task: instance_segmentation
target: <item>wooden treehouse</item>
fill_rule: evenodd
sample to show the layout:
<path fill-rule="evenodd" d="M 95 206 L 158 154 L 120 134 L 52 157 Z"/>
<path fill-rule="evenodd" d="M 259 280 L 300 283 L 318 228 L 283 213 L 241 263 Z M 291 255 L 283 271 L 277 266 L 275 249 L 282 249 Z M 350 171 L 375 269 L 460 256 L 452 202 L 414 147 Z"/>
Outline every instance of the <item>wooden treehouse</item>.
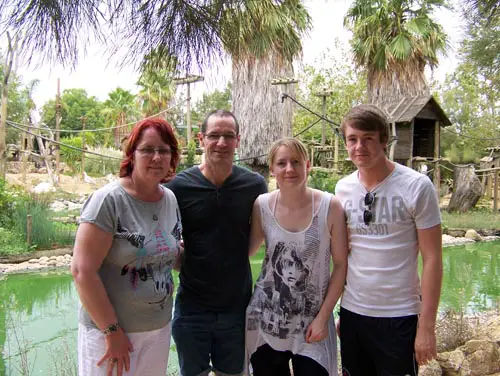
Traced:
<path fill-rule="evenodd" d="M 423 172 L 433 170 L 433 181 L 438 189 L 440 177 L 438 163 L 441 157 L 440 150 L 440 143 L 441 127 L 445 127 L 452 124 L 433 96 L 429 95 L 421 95 L 423 96 L 405 97 L 395 100 L 378 103 L 377 105 L 385 110 L 391 124 L 390 141 L 393 140 L 394 146 L 389 145 L 390 158 L 399 163 Z M 425 164 L 426 168 L 421 167 Z"/>

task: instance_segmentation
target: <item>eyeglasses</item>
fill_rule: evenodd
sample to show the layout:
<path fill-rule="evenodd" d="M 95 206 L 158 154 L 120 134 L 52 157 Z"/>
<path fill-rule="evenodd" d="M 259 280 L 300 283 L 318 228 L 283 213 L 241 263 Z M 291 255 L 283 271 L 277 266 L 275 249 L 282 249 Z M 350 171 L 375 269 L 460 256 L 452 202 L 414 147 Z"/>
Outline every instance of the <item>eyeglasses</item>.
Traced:
<path fill-rule="evenodd" d="M 364 198 L 364 205 L 368 208 L 364 210 L 363 215 L 363 220 L 365 224 L 366 225 L 367 225 L 374 220 L 374 216 L 372 210 L 371 212 L 371 208 L 375 200 L 375 194 L 371 193 L 372 192 L 367 192 Z"/>
<path fill-rule="evenodd" d="M 230 142 L 234 141 L 237 137 L 238 136 L 234 133 L 221 134 L 215 133 L 210 133 L 208 134 L 204 134 L 204 135 L 209 141 L 214 142 L 219 141 L 221 137 L 226 141 Z"/>
<path fill-rule="evenodd" d="M 135 149 L 142 155 L 148 157 L 152 157 L 154 156 L 157 151 L 159 155 L 159 156 L 163 158 L 167 157 L 168 156 L 172 154 L 171 149 L 167 148 L 151 148 L 148 147 L 140 149 Z"/>

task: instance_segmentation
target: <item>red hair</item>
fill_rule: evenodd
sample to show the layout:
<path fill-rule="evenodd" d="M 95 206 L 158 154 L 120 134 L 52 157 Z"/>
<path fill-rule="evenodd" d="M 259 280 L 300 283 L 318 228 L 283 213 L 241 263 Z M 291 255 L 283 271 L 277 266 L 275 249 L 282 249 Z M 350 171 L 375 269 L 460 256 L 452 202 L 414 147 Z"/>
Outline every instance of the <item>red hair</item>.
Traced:
<path fill-rule="evenodd" d="M 147 118 L 137 123 L 128 137 L 128 141 L 125 150 L 125 156 L 121 163 L 119 175 L 121 177 L 127 177 L 131 175 L 133 170 L 133 156 L 142 137 L 142 135 L 147 129 L 152 128 L 156 130 L 160 136 L 163 142 L 170 146 L 171 154 L 170 168 L 168 174 L 164 179 L 166 182 L 168 177 L 175 173 L 176 168 L 179 161 L 179 149 L 178 142 L 170 125 L 166 120 L 159 118 Z"/>

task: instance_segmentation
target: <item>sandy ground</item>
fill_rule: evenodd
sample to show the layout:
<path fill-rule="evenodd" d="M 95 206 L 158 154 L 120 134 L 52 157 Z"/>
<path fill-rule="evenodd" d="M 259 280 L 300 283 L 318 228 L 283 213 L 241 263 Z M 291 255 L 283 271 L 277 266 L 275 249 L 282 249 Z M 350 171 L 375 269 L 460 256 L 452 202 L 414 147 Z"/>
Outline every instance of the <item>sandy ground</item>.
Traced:
<path fill-rule="evenodd" d="M 78 195 L 87 195 L 106 184 L 110 181 L 104 177 L 96 178 L 91 179 L 96 183 L 87 182 L 82 179 L 81 175 L 76 176 L 60 175 L 59 181 L 57 188 L 67 193 Z M 24 182 L 21 174 L 10 174 L 6 174 L 6 179 L 8 183 L 24 187 L 27 191 L 31 191 L 34 187 L 43 182 L 50 182 L 48 174 L 30 173 L 26 173 L 26 179 Z"/>

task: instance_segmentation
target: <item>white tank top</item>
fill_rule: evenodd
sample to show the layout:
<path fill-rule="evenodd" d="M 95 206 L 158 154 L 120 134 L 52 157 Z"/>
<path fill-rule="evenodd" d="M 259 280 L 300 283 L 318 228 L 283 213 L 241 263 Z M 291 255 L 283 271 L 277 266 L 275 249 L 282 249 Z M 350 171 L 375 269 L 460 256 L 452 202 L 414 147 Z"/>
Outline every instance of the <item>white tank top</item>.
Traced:
<path fill-rule="evenodd" d="M 306 229 L 299 232 L 291 232 L 282 228 L 277 221 L 269 205 L 270 194 L 264 194 L 258 197 L 266 246 L 266 253 L 261 272 L 257 280 L 254 293 L 247 309 L 247 326 L 246 347 L 248 359 L 265 342 L 277 351 L 286 351 L 310 357 L 319 363 L 332 375 L 338 375 L 337 364 L 336 337 L 333 313 L 329 321 L 329 334 L 325 340 L 310 344 L 305 342 L 305 334 L 308 327 L 318 313 L 327 293 L 330 277 L 330 236 L 327 223 L 327 217 L 332 194 L 323 191 L 320 204 Z M 314 209 L 314 193 L 312 205 Z"/>

